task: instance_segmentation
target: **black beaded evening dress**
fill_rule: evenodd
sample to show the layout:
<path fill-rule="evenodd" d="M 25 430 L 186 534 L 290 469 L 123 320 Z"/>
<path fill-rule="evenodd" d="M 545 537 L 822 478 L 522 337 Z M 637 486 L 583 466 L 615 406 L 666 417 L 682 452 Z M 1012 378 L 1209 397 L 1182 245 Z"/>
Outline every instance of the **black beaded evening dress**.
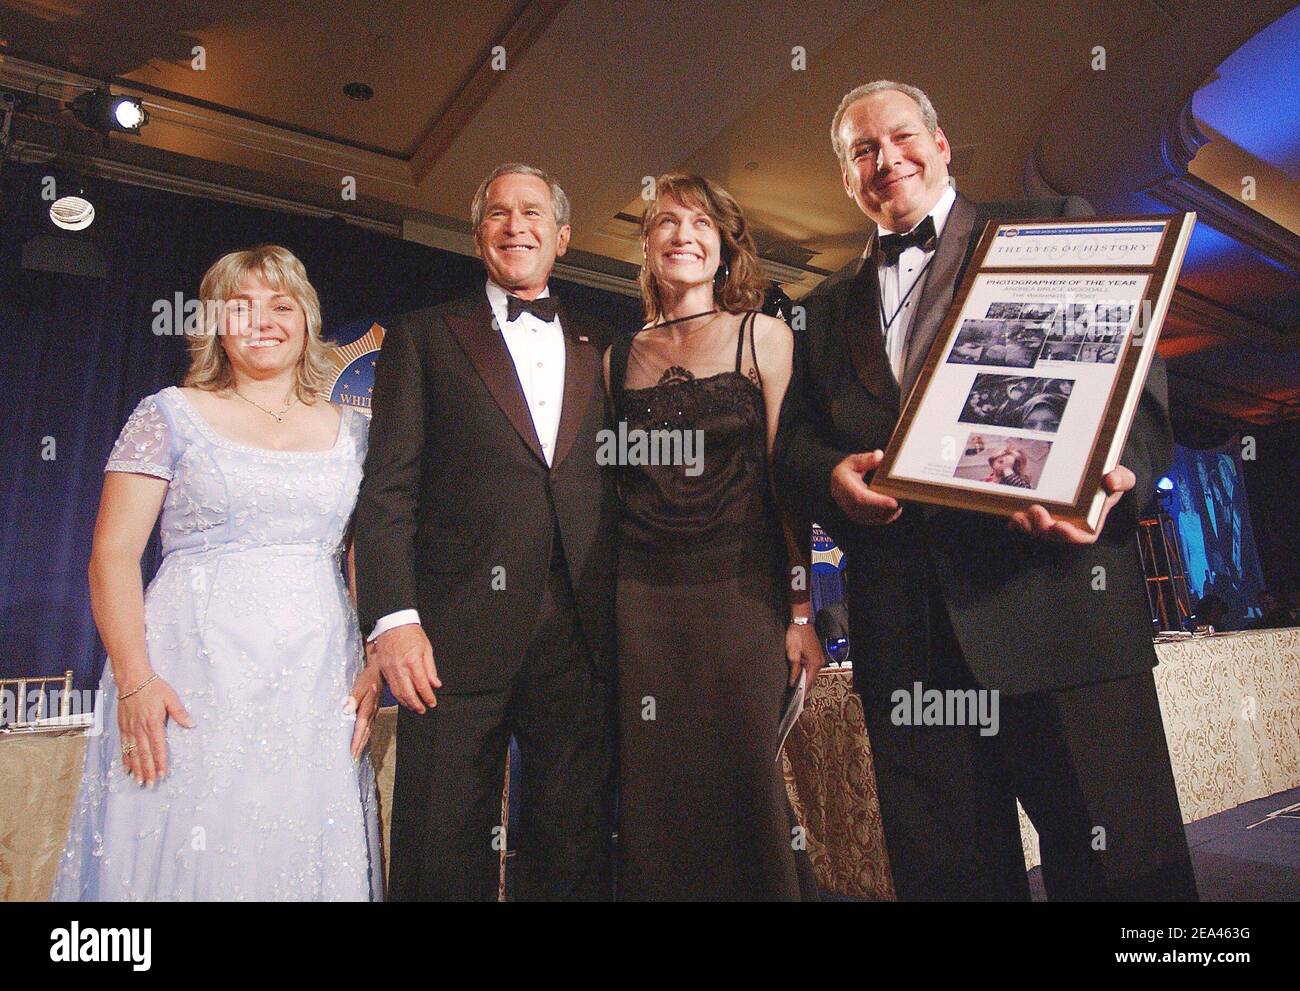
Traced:
<path fill-rule="evenodd" d="M 777 731 L 789 678 L 784 643 L 787 620 L 782 533 L 770 493 L 765 418 L 750 313 L 741 318 L 733 368 L 713 374 L 675 366 L 660 368 L 635 336 L 617 343 L 610 354 L 610 379 L 616 417 L 629 430 L 703 431 L 703 471 L 683 465 L 621 465 L 618 471 L 624 506 L 617 591 L 618 657 L 620 900 L 794 900 L 814 891 L 806 853 L 801 855 L 777 754 Z"/>

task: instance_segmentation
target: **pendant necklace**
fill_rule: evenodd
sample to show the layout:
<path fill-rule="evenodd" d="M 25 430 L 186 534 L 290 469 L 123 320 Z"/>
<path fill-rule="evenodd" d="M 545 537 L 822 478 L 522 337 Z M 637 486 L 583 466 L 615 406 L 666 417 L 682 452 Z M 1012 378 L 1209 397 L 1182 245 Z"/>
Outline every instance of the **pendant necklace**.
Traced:
<path fill-rule="evenodd" d="M 277 412 L 245 396 L 232 387 L 232 392 L 238 397 L 272 417 L 278 422 L 283 422 L 284 415 L 299 401 L 296 394 L 285 407 Z"/>

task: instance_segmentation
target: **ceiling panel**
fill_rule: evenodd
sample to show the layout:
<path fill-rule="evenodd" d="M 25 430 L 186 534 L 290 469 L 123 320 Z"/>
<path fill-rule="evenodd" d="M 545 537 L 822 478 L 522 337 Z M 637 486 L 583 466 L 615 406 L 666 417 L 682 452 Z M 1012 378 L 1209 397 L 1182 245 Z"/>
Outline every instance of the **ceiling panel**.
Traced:
<path fill-rule="evenodd" d="M 138 4 L 2 1 L 4 19 L 15 23 L 3 32 L 12 49 L 99 76 L 116 75 L 165 93 L 227 109 L 285 127 L 408 158 L 429 127 L 526 4 L 526 0 L 455 0 L 436 3 L 388 3 L 378 15 L 374 3 L 361 0 L 256 0 L 235 4 L 183 2 L 152 7 Z M 358 102 L 343 95 L 344 84 L 366 82 L 375 92 L 370 102 Z M 194 69 L 194 46 L 203 48 L 204 69 Z"/>

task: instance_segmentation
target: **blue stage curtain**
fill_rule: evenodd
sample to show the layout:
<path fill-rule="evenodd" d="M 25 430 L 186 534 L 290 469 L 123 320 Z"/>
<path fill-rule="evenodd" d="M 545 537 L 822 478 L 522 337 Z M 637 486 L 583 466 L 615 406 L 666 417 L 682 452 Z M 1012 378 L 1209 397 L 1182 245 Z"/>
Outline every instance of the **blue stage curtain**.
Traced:
<path fill-rule="evenodd" d="M 301 258 L 321 298 L 325 331 L 364 317 L 380 320 L 460 295 L 481 285 L 485 274 L 479 261 L 363 230 L 343 222 L 289 215 L 99 180 L 90 191 L 98 214 L 92 228 L 78 234 L 59 233 L 48 220 L 48 204 L 39 199 L 43 168 L 6 165 L 0 176 L 3 204 L 0 246 L 0 394 L 4 400 L 0 485 L 0 676 L 75 673 L 75 687 L 88 689 L 96 684 L 105 659 L 90 613 L 86 574 L 104 462 L 122 424 L 141 397 L 181 381 L 187 363 L 183 338 L 153 334 L 154 301 L 196 297 L 202 272 L 221 254 L 261 242 L 281 243 Z M 43 233 L 91 242 L 104 258 L 102 279 L 22 270 L 23 243 Z M 639 314 L 636 300 L 562 283 L 558 288 L 574 306 L 625 326 Z M 146 582 L 157 566 L 156 536 L 143 563 Z M 54 458 L 42 458 L 52 440 Z"/>

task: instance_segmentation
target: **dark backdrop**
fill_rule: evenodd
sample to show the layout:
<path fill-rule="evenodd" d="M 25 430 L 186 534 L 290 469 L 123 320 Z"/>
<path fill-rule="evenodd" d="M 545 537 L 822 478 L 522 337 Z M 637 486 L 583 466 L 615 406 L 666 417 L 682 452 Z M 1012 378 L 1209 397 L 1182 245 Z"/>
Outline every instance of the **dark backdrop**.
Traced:
<path fill-rule="evenodd" d="M 1300 491 L 1300 421 L 1294 420 L 1265 427 L 1247 427 L 1241 432 L 1255 441 L 1254 458 L 1243 461 L 1245 483 L 1266 588 L 1275 594 L 1296 597 L 1300 590 L 1300 515 L 1297 511 L 1297 495 Z"/>
<path fill-rule="evenodd" d="M 86 573 L 104 462 L 122 424 L 140 398 L 181 380 L 186 364 L 183 338 L 153 334 L 155 300 L 195 297 L 203 271 L 222 253 L 266 241 L 282 244 L 302 259 L 321 299 L 325 332 L 361 318 L 384 319 L 474 290 L 484 279 L 482 265 L 473 259 L 359 229 L 342 221 L 301 217 L 99 180 L 92 191 L 98 217 L 88 231 L 67 235 L 51 226 L 38 184 L 46 169 L 7 164 L 0 176 L 0 385 L 5 421 L 0 450 L 0 677 L 75 672 L 77 688 L 94 687 L 105 659 L 89 609 Z M 41 235 L 70 239 L 102 256 L 102 278 L 22 270 L 23 245 Z M 557 281 L 557 288 L 576 309 L 600 315 L 621 327 L 634 326 L 640 309 L 634 299 Z M 144 561 L 146 581 L 157 565 L 156 536 Z"/>

